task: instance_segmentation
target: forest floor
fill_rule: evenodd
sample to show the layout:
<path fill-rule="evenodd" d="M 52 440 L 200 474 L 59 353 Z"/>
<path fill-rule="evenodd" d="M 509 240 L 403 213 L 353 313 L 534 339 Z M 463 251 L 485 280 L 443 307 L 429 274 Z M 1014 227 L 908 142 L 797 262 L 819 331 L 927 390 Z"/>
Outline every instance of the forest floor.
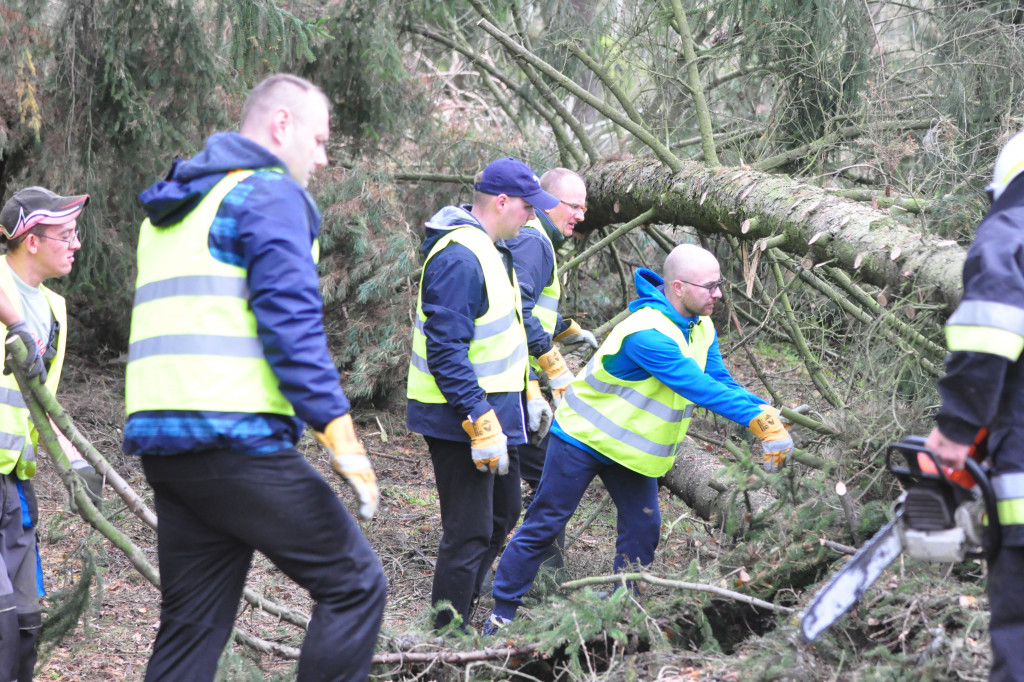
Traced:
<path fill-rule="evenodd" d="M 37 485 L 41 516 L 39 538 L 46 587 L 52 597 L 44 599 L 44 610 L 82 577 L 84 551 L 91 552 L 99 569 L 91 587 L 92 602 L 73 630 L 56 646 L 43 645 L 37 679 L 70 680 L 141 680 L 158 625 L 160 592 L 135 571 L 123 554 L 69 510 L 66 493 L 48 457 L 42 453 Z M 473 636 L 438 643 L 429 632 L 429 602 L 434 561 L 441 535 L 440 518 L 429 455 L 421 438 L 404 430 L 404 414 L 376 413 L 357 427 L 374 463 L 382 493 L 379 512 L 363 529 L 380 558 L 388 580 L 389 596 L 382 629 L 382 650 L 428 652 L 451 646 L 463 651 L 504 644 Z M 778 620 L 762 618 L 744 616 L 731 626 L 734 644 L 728 651 L 702 649 L 683 638 L 668 647 L 640 647 L 629 657 L 625 648 L 584 657 L 578 675 L 514 671 L 516 661 L 485 661 L 468 665 L 421 665 L 410 668 L 379 666 L 373 672 L 380 679 L 577 679 L 678 681 L 748 679 L 879 679 L 849 661 L 816 665 L 804 661 L 780 676 L 758 668 L 752 657 L 783 647 L 794 647 L 792 620 L 784 637 L 770 638 Z M 59 397 L 82 432 L 148 502 L 151 496 L 137 460 L 120 452 L 123 411 L 123 365 L 95 366 L 70 357 Z M 651 574 L 685 577 L 697 563 L 704 569 L 719 559 L 721 535 L 663 487 L 660 494 L 663 534 Z M 611 574 L 615 533 L 614 507 L 604 502 L 605 492 L 599 481 L 592 484 L 567 531 L 566 567 L 559 580 Z M 293 661 L 255 654 L 236 642 L 222 662 L 219 680 L 294 679 Z M 257 554 L 247 584 L 257 592 L 298 611 L 310 612 L 308 595 Z M 296 647 L 301 645 L 302 631 L 243 603 L 237 626 L 262 639 Z M 104 513 L 156 562 L 155 533 L 125 509 L 123 504 L 108 488 Z M 549 580 L 540 582 L 522 612 L 524 620 L 543 621 L 551 612 L 587 597 L 566 593 Z M 694 625 L 684 598 L 669 588 L 642 585 L 637 595 L 626 594 L 634 610 L 659 601 L 680 604 L 676 625 L 651 614 L 656 629 L 669 633 L 681 622 Z M 307 435 L 298 445 L 352 509 L 353 497 L 328 467 L 325 454 Z M 988 657 L 983 624 L 959 640 L 960 651 L 976 664 Z M 721 463 L 710 445 L 692 443 L 682 455 L 716 469 Z M 728 585 L 743 584 L 745 566 L 714 567 Z M 984 596 L 960 596 L 960 606 L 985 620 Z M 484 596 L 470 623 L 479 630 L 490 611 L 490 599 Z M 773 499 L 761 493 L 753 502 L 759 508 Z M 959 679 L 981 679 L 985 676 L 955 675 Z M 507 643 L 520 646 L 526 641 L 515 637 Z M 812 592 L 795 598 L 806 603 Z"/>

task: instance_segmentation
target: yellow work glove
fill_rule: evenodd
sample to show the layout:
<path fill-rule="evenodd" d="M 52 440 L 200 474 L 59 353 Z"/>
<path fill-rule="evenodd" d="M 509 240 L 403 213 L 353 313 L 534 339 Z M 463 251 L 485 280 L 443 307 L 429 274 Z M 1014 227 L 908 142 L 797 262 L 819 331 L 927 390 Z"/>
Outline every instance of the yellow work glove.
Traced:
<path fill-rule="evenodd" d="M 782 423 L 776 410 L 768 405 L 762 405 L 762 412 L 749 423 L 749 427 L 755 436 L 761 440 L 764 454 L 763 469 L 768 472 L 778 472 L 784 467 L 787 455 L 791 452 L 794 446 L 793 440 Z"/>
<path fill-rule="evenodd" d="M 538 365 L 545 371 L 552 393 L 554 406 L 556 410 L 560 404 L 566 389 L 575 377 L 569 370 L 562 355 L 555 347 L 548 352 L 537 358 Z"/>
<path fill-rule="evenodd" d="M 359 501 L 359 517 L 364 520 L 370 520 L 378 507 L 379 493 L 376 477 L 363 445 L 357 438 L 350 413 L 329 422 L 323 433 L 314 431 L 314 436 L 330 452 L 332 468 L 352 487 Z"/>
<path fill-rule="evenodd" d="M 527 398 L 528 428 L 530 435 L 530 442 L 536 446 L 548 433 L 553 417 L 553 413 L 551 407 L 542 395 L 539 382 L 535 380 L 528 381 L 526 394 Z"/>
<path fill-rule="evenodd" d="M 462 426 L 471 439 L 471 452 L 474 464 L 479 471 L 495 473 L 499 475 L 504 475 L 508 473 L 509 465 L 509 459 L 507 447 L 507 439 L 493 408 L 473 421 L 464 420 Z"/>
<path fill-rule="evenodd" d="M 599 345 L 593 333 L 587 330 L 582 329 L 578 323 L 571 319 L 567 320 L 569 327 L 555 337 L 554 341 L 567 344 L 585 342 L 596 350 Z"/>

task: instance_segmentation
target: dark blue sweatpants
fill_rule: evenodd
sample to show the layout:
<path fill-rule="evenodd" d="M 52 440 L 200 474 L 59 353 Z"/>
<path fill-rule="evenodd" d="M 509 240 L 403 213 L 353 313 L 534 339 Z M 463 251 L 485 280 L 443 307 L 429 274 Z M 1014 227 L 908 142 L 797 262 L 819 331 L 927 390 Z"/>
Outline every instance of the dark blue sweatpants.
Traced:
<path fill-rule="evenodd" d="M 577 447 L 553 435 L 549 440 L 543 471 L 535 499 L 527 511 L 524 522 L 514 535 L 499 562 L 494 581 L 495 615 L 511 619 L 534 580 L 548 548 L 571 518 L 589 484 L 595 476 L 600 476 L 617 509 L 617 537 L 614 567 L 617 572 L 630 563 L 650 564 L 659 540 L 661 520 L 658 504 L 658 479 L 639 474 L 616 463 L 606 463 Z"/>

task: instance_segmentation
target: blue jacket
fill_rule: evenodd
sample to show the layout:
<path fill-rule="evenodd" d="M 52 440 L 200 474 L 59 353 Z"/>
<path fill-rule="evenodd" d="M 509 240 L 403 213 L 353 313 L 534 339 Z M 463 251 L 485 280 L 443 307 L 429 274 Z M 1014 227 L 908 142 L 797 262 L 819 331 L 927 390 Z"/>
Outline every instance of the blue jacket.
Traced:
<path fill-rule="evenodd" d="M 707 355 L 706 365 L 703 372 L 694 360 L 682 354 L 676 342 L 657 330 L 649 329 L 628 335 L 618 352 L 604 358 L 604 369 L 620 379 L 641 380 L 652 376 L 697 405 L 745 426 L 762 412 L 761 406 L 770 403 L 746 390 L 733 379 L 724 364 L 716 335 Z M 642 267 L 635 272 L 635 281 L 638 297 L 628 305 L 631 312 L 648 307 L 661 311 L 680 328 L 688 340 L 691 326 L 704 323 L 698 317 L 686 318 L 675 310 L 664 295 L 663 279 L 651 270 Z M 593 449 L 567 434 L 559 427 L 557 411 L 551 433 L 605 461 L 609 461 Z"/>
<path fill-rule="evenodd" d="M 295 445 L 307 421 L 315 430 L 321 430 L 332 420 L 347 413 L 350 405 L 340 386 L 338 372 L 328 351 L 322 320 L 322 302 L 316 269 L 310 264 L 310 252 L 322 220 L 310 195 L 286 174 L 262 169 L 238 184 L 222 201 L 208 243 L 211 256 L 223 262 L 246 268 L 250 299 L 264 353 L 279 382 L 281 392 L 291 403 L 297 416 L 201 411 L 150 411 L 131 414 L 125 427 L 124 451 L 134 454 L 168 454 L 215 449 L 230 449 L 254 453 L 272 452 Z M 189 161 L 176 161 L 167 177 L 139 195 L 154 226 L 172 225 L 186 216 L 227 172 L 238 169 L 286 168 L 284 163 L 266 149 L 234 132 L 211 135 L 204 150 Z"/>
<path fill-rule="evenodd" d="M 428 436 L 453 441 L 470 442 L 461 422 L 467 419 L 474 420 L 493 408 L 510 445 L 524 444 L 526 440 L 521 393 L 484 393 L 468 358 L 468 349 L 475 330 L 474 320 L 487 311 L 488 303 L 482 269 L 476 256 L 466 247 L 452 242 L 427 263 L 423 273 L 420 296 L 426 321 L 424 325 L 428 366 L 447 404 L 429 404 L 410 399 L 407 403 L 407 425 L 410 430 Z M 426 223 L 427 235 L 422 248 L 425 256 L 437 241 L 455 226 L 470 224 L 485 229 L 471 213 L 469 205 L 444 207 Z M 512 256 L 500 240 L 496 245 L 512 281 Z"/>
<path fill-rule="evenodd" d="M 507 249 L 511 252 L 521 291 L 524 318 L 530 355 L 538 357 L 550 351 L 552 347 L 552 337 L 558 335 L 568 327 L 559 312 L 553 334 L 548 334 L 537 319 L 531 314 L 537 299 L 551 280 L 554 272 L 555 262 L 553 250 L 546 239 L 534 227 L 524 227 L 516 238 L 506 242 Z M 550 237 L 552 245 L 558 245 L 564 238 L 543 211 L 538 211 L 537 216 L 542 226 Z"/>

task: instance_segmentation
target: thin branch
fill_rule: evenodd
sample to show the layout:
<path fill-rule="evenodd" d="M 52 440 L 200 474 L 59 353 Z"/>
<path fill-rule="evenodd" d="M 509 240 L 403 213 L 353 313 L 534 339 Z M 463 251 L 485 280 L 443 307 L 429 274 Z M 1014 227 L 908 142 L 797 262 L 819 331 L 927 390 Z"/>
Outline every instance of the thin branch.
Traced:
<path fill-rule="evenodd" d="M 528 644 L 516 647 L 488 647 L 481 650 L 465 652 L 459 652 L 448 650 L 433 652 L 404 652 L 382 653 L 375 654 L 372 660 L 374 664 L 390 664 L 431 663 L 435 662 L 448 663 L 465 663 L 479 661 L 514 658 L 532 654 L 537 648 L 538 644 Z"/>
<path fill-rule="evenodd" d="M 565 589 L 576 589 L 590 585 L 599 584 L 633 582 L 645 582 L 650 584 L 680 589 L 710 593 L 736 601 L 760 608 L 777 612 L 788 613 L 795 613 L 796 609 L 768 602 L 755 597 L 712 585 L 680 581 L 663 578 L 644 572 L 642 573 L 627 573 L 604 576 L 596 576 L 562 583 L 559 587 Z"/>
<path fill-rule="evenodd" d="M 819 139 L 775 155 L 754 163 L 752 167 L 758 170 L 767 172 L 815 153 L 842 140 L 856 138 L 870 133 L 872 129 L 881 130 L 906 130 L 927 129 L 932 126 L 934 119 L 918 119 L 905 121 L 888 121 L 863 125 L 850 125 L 828 134 Z"/>
<path fill-rule="evenodd" d="M 629 232 L 652 218 L 655 213 L 655 209 L 651 208 L 646 211 L 629 222 L 619 227 L 601 240 L 570 260 L 569 262 L 559 268 L 560 272 L 567 272 L 573 269 L 619 237 Z"/>
<path fill-rule="evenodd" d="M 692 35 L 680 0 L 671 0 L 673 10 L 676 21 L 676 27 L 681 39 L 683 52 L 686 64 L 689 89 L 693 97 L 698 122 L 698 126 L 702 139 L 702 145 L 705 161 L 712 166 L 720 166 L 715 147 L 711 117 L 700 81 L 700 77 L 694 47 Z"/>

